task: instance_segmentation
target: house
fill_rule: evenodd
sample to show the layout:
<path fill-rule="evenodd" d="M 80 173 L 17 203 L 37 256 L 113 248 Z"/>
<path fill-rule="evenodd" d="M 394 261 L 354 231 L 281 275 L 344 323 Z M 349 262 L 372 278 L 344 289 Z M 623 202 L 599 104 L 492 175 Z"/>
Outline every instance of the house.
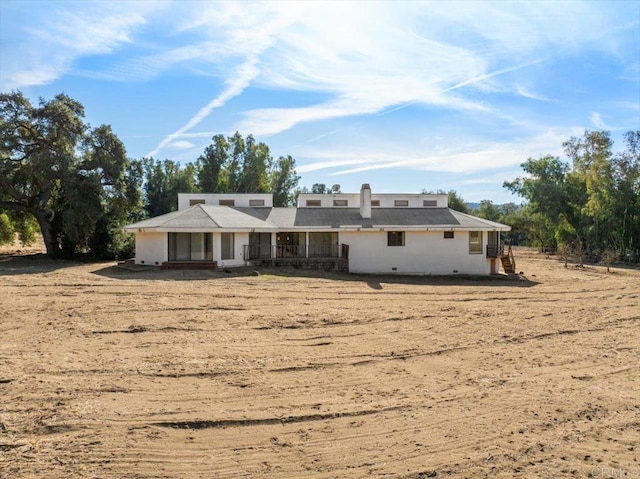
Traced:
<path fill-rule="evenodd" d="M 135 234 L 136 244 L 135 263 L 168 267 L 232 267 L 256 264 L 289 264 L 312 267 L 331 267 L 356 273 L 378 273 L 428 275 L 468 274 L 485 275 L 498 273 L 503 253 L 499 233 L 510 230 L 509 226 L 448 209 L 447 194 L 373 194 L 368 184 L 363 184 L 360 193 L 299 194 L 296 207 L 273 207 L 271 194 L 179 194 L 177 211 L 126 226 L 124 230 Z M 512 265 L 507 261 L 502 264 L 507 269 Z"/>

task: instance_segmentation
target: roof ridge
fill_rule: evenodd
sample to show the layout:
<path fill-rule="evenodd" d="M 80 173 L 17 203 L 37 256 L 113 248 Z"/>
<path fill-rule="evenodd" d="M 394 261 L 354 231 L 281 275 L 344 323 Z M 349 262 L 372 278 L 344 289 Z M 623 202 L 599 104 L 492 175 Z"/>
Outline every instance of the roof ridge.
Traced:
<path fill-rule="evenodd" d="M 177 210 L 172 212 L 166 213 L 166 215 L 170 215 L 171 213 L 175 213 L 175 215 L 173 215 L 169 218 L 166 218 L 161 224 L 160 222 L 160 226 L 164 225 L 166 222 L 174 220 L 174 219 L 183 216 L 190 208 L 186 208 L 188 209 L 181 210 Z M 148 218 L 151 219 L 155 219 L 153 218 Z"/>
<path fill-rule="evenodd" d="M 213 219 L 213 218 L 209 213 L 204 207 L 206 205 L 201 204 L 193 205 L 199 207 L 209 218 L 216 226 L 220 228 L 221 226 L 218 222 Z"/>

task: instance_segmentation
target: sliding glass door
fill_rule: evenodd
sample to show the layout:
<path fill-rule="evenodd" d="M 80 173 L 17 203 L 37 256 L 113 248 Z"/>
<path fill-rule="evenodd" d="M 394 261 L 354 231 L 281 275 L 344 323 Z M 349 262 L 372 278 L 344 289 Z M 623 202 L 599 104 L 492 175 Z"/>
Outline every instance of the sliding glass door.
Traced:
<path fill-rule="evenodd" d="M 212 233 L 168 233 L 169 251 L 169 261 L 213 261 L 212 237 Z"/>

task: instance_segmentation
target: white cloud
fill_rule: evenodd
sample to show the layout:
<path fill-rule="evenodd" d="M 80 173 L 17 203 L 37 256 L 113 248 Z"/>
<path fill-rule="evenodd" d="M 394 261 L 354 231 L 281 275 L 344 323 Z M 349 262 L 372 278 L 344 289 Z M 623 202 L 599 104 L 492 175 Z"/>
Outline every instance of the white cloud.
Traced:
<path fill-rule="evenodd" d="M 136 2 L 81 2 L 70 4 L 50 2 L 46 11 L 29 23 L 19 49 L 2 48 L 2 86 L 10 88 L 47 83 L 68 73 L 119 81 L 148 81 L 172 69 L 194 71 L 212 78 L 210 101 L 194 111 L 188 121 L 160 140 L 148 155 L 156 155 L 163 149 L 186 144 L 189 138 L 211 137 L 213 133 L 191 131 L 201 124 L 203 130 L 213 129 L 207 122 L 212 113 L 253 86 L 266 91 L 310 93 L 315 100 L 283 103 L 277 100 L 237 113 L 239 122 L 224 121 L 225 129 L 265 136 L 329 120 L 361 116 L 356 122 L 371 122 L 420 109 L 428 119 L 433 111 L 461 112 L 503 120 L 505 126 L 533 138 L 537 130 L 526 123 L 536 121 L 519 113 L 505 112 L 493 98 L 505 92 L 538 101 L 554 102 L 535 91 L 547 91 L 536 82 L 537 63 L 590 48 L 623 54 L 615 33 L 621 26 L 615 9 L 602 2 L 332 2 Z M 299 171 L 349 167 L 341 173 L 353 173 L 368 168 L 431 168 L 458 171 L 470 171 L 476 157 L 488 162 L 491 155 L 500 154 L 522 161 L 522 152 L 508 150 L 508 143 L 493 142 L 459 151 L 414 151 L 382 145 L 378 156 L 349 156 L 348 149 L 299 167 Z M 75 70 L 78 58 L 112 54 L 126 49 L 126 56 L 113 58 L 101 69 Z M 325 131 L 309 128 L 310 143 L 324 143 L 339 136 L 341 127 L 331 123 Z M 605 125 L 601 115 L 593 113 L 591 123 Z M 145 34 L 152 30 L 155 35 L 152 39 Z M 135 41 L 135 48 L 123 49 Z M 459 126 L 452 119 L 451 128 Z"/>
<path fill-rule="evenodd" d="M 209 132 L 199 132 L 183 133 L 179 135 L 174 135 L 174 138 L 210 138 L 217 134 L 216 132 L 211 131 Z"/>
<path fill-rule="evenodd" d="M 403 169 L 407 170 L 473 174 L 478 172 L 517 166 L 524 162 L 529 157 L 537 157 L 547 154 L 562 155 L 561 143 L 576 132 L 572 129 L 560 132 L 549 130 L 528 138 L 510 142 L 495 142 L 476 140 L 462 146 L 434 147 L 427 149 L 418 142 L 410 146 L 405 143 L 383 143 L 341 145 L 337 148 L 310 149 L 302 156 L 306 159 L 311 160 L 298 167 L 298 171 L 302 173 L 327 169 L 329 177 L 361 173 L 368 171 L 386 169 Z M 456 139 L 443 139 L 438 144 L 457 145 Z M 343 165 L 351 168 L 340 169 Z"/>
<path fill-rule="evenodd" d="M 248 110 L 235 128 L 261 135 L 277 134 L 304 122 L 324 121 L 333 118 L 384 112 L 388 114 L 411 105 L 466 110 L 496 110 L 490 106 L 468 98 L 467 91 L 504 91 L 500 77 L 526 76 L 530 68 L 552 53 L 573 51 L 586 43 L 593 44 L 612 28 L 609 16 L 601 13 L 597 5 L 574 3 L 559 5 L 552 3 L 521 4 L 473 2 L 390 3 L 368 3 L 364 15 L 361 3 L 344 3 L 336 4 L 311 4 L 311 11 L 281 34 L 274 45 L 261 60 L 262 73 L 255 82 L 269 88 L 324 92 L 331 96 L 323 102 L 296 108 L 273 108 Z M 549 100 L 519 87 L 519 95 L 542 101 Z"/>
<path fill-rule="evenodd" d="M 609 130 L 612 128 L 608 126 L 607 126 L 602 117 L 600 113 L 596 112 L 592 112 L 590 116 L 591 123 L 597 128 L 603 130 Z"/>
<path fill-rule="evenodd" d="M 305 173 L 324 169 L 340 167 L 345 166 L 366 164 L 371 162 L 371 159 L 345 159 L 341 160 L 322 161 L 305 164 L 296 168 L 298 173 Z M 326 157 L 332 156 L 328 151 Z"/>
<path fill-rule="evenodd" d="M 169 148 L 181 150 L 184 149 L 190 149 L 196 146 L 195 145 L 195 144 L 189 141 L 183 140 L 179 140 L 177 141 L 173 141 L 167 145 Z"/>
<path fill-rule="evenodd" d="M 149 81 L 174 68 L 186 68 L 190 70 L 200 68 L 200 72 L 207 71 L 212 75 L 217 71 L 216 61 L 227 54 L 222 45 L 209 41 L 202 41 L 190 45 L 173 48 L 156 53 L 123 60 L 103 69 L 97 71 L 91 70 L 74 70 L 75 75 L 104 80 L 125 82 L 136 81 Z"/>
<path fill-rule="evenodd" d="M 640 97 L 638 102 L 616 102 L 616 106 L 622 109 L 630 110 L 635 111 L 640 111 Z"/>
<path fill-rule="evenodd" d="M 516 88 L 516 92 L 521 96 L 527 98 L 543 102 L 551 102 L 554 101 L 544 96 L 534 93 L 530 91 L 526 88 L 524 86 L 518 85 Z"/>
<path fill-rule="evenodd" d="M 155 156 L 174 139 L 183 135 L 206 119 L 213 110 L 222 106 L 231 99 L 241 94 L 261 72 L 259 67 L 260 55 L 272 45 L 276 36 L 295 19 L 296 8 L 272 9 L 271 4 L 256 4 L 256 10 L 249 12 L 242 5 L 234 3 L 211 4 L 208 11 L 196 17 L 189 23 L 185 24 L 182 28 L 188 30 L 201 28 L 217 37 L 223 32 L 224 36 L 223 43 L 227 50 L 223 58 L 237 62 L 236 58 L 241 58 L 240 62 L 234 66 L 229 65 L 224 90 L 201 109 L 184 125 L 173 133 L 167 136 L 150 152 L 145 156 Z"/>
<path fill-rule="evenodd" d="M 69 72 L 75 60 L 86 55 L 108 54 L 132 41 L 132 33 L 146 22 L 145 15 L 158 6 L 158 2 L 79 2 L 73 4 L 74 10 L 65 9 L 60 5 L 52 2 L 38 10 L 32 12 L 33 22 L 18 26 L 12 26 L 12 34 L 17 37 L 6 39 L 10 47 L 3 48 L 2 71 L 0 82 L 3 89 L 23 88 L 29 86 L 46 84 Z"/>
<path fill-rule="evenodd" d="M 498 179 L 494 177 L 491 178 L 484 177 L 480 178 L 477 178 L 458 181 L 462 185 L 472 185 L 491 184 L 495 183 Z"/>

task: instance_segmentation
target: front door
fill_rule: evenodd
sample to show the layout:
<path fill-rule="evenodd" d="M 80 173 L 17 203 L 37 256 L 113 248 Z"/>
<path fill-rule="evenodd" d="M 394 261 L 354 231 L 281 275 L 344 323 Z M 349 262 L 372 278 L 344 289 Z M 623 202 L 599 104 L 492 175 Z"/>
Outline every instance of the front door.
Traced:
<path fill-rule="evenodd" d="M 488 232 L 488 251 L 487 249 L 488 256 L 494 257 L 498 256 L 499 250 L 499 238 L 500 232 Z"/>

